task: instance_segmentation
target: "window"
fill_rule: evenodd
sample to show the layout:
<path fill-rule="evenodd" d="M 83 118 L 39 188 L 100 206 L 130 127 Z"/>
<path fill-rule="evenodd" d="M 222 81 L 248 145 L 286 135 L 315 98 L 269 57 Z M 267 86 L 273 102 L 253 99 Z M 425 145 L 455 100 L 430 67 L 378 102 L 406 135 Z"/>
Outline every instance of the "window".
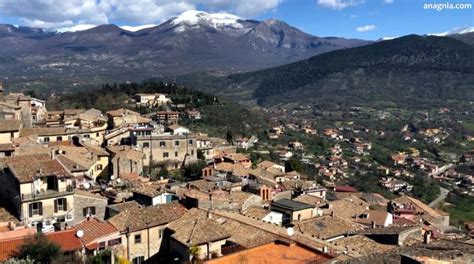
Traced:
<path fill-rule="evenodd" d="M 36 203 L 31 203 L 29 206 L 29 215 L 30 217 L 38 215 L 42 215 L 42 202 L 34 202 Z"/>
<path fill-rule="evenodd" d="M 56 199 L 55 202 L 54 209 L 55 213 L 59 211 L 67 211 L 67 202 L 66 198 L 58 198 L 60 199 Z"/>
<path fill-rule="evenodd" d="M 140 244 L 141 242 L 141 234 L 136 234 L 134 237 L 134 243 L 136 244 Z"/>
<path fill-rule="evenodd" d="M 179 141 L 175 141 L 175 144 L 173 145 L 178 146 L 180 145 L 180 142 Z"/>
<path fill-rule="evenodd" d="M 175 157 L 178 157 L 178 152 L 175 152 Z"/>
<path fill-rule="evenodd" d="M 141 256 L 133 258 L 132 263 L 133 264 L 140 264 L 144 263 L 144 256 Z"/>
<path fill-rule="evenodd" d="M 189 140 L 189 144 L 192 145 L 193 144 L 193 140 Z"/>
<path fill-rule="evenodd" d="M 144 149 L 145 148 L 149 148 L 149 144 L 150 143 L 146 142 L 144 143 L 143 144 Z"/>
<path fill-rule="evenodd" d="M 160 229 L 158 230 L 159 234 L 159 238 L 162 238 L 164 233 L 164 229 Z"/>
<path fill-rule="evenodd" d="M 90 138 L 90 135 L 89 134 L 85 134 L 84 137 L 85 138 Z"/>
<path fill-rule="evenodd" d="M 161 147 L 165 147 L 166 146 L 166 142 L 164 141 L 160 141 L 159 146 Z"/>
<path fill-rule="evenodd" d="M 98 247 L 100 251 L 101 250 L 105 249 L 106 245 L 105 241 L 101 241 L 103 242 L 98 243 Z"/>
<path fill-rule="evenodd" d="M 191 155 L 194 155 L 194 150 L 191 150 Z"/>
<path fill-rule="evenodd" d="M 83 216 L 85 217 L 90 216 L 94 216 L 96 212 L 96 210 L 95 206 L 90 206 L 92 207 L 87 207 L 83 208 Z"/>
<path fill-rule="evenodd" d="M 46 142 L 50 142 L 50 138 L 48 137 L 44 137 L 44 140 L 42 141 Z"/>
<path fill-rule="evenodd" d="M 98 171 L 102 170 L 103 168 L 102 164 L 97 164 L 96 169 Z"/>
<path fill-rule="evenodd" d="M 169 153 L 168 152 L 164 152 L 163 154 L 163 158 L 168 158 L 169 157 Z"/>
<path fill-rule="evenodd" d="M 109 240 L 108 242 L 108 246 L 113 246 L 121 244 L 121 238 L 117 238 L 115 239 Z"/>
<path fill-rule="evenodd" d="M 55 139 L 58 141 L 62 141 L 62 137 L 60 136 L 59 136 Z"/>

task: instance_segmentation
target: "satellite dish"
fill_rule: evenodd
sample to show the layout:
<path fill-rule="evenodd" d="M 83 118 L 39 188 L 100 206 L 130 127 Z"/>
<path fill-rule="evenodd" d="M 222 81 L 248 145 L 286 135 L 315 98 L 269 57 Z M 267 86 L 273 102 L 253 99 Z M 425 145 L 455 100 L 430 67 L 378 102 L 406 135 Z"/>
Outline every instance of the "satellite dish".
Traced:
<path fill-rule="evenodd" d="M 84 235 L 84 231 L 83 230 L 79 230 L 76 232 L 76 236 L 79 238 L 82 238 Z"/>
<path fill-rule="evenodd" d="M 114 175 L 112 175 L 111 178 L 111 180 L 115 180 L 117 177 Z"/>
<path fill-rule="evenodd" d="M 295 231 L 294 230 L 292 227 L 288 227 L 290 228 L 287 228 L 287 232 L 288 236 L 291 236 L 289 237 L 293 236 Z"/>
<path fill-rule="evenodd" d="M 91 188 L 91 186 L 89 182 L 87 182 L 83 184 L 83 187 L 87 190 Z"/>
<path fill-rule="evenodd" d="M 118 180 L 117 178 L 117 182 L 120 183 L 121 181 L 120 177 Z"/>

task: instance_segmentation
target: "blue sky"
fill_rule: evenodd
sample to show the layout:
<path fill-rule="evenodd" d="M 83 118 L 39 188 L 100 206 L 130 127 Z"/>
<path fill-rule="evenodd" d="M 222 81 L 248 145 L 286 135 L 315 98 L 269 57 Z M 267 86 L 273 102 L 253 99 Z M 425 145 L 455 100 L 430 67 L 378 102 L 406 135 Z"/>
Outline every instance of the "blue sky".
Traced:
<path fill-rule="evenodd" d="M 120 0 L 0 0 L 0 23 L 4 23 L 44 28 L 54 30 L 66 30 L 87 28 L 101 24 L 115 24 L 122 26 L 156 25 L 187 10 L 196 9 L 211 12 L 225 12 L 235 14 L 244 18 L 250 18 L 260 20 L 274 18 L 282 20 L 311 34 L 319 36 L 336 36 L 352 38 L 375 39 L 382 37 L 395 37 L 414 33 L 419 34 L 438 33 L 462 29 L 474 26 L 474 0 L 449 0 L 454 4 L 461 3 L 473 5 L 470 9 L 444 10 L 440 11 L 423 9 L 425 3 L 447 3 L 447 0 L 136 0 L 132 1 Z"/>

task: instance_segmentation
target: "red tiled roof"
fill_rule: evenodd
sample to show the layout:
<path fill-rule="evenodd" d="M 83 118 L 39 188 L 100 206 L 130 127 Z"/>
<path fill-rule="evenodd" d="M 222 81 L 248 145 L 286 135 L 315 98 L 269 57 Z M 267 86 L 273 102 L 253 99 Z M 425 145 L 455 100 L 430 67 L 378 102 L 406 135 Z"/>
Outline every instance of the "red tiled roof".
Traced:
<path fill-rule="evenodd" d="M 335 189 L 336 192 L 357 192 L 357 191 L 354 187 L 348 186 L 336 186 Z"/>
<path fill-rule="evenodd" d="M 76 230 L 72 229 L 70 230 L 60 231 L 51 233 L 47 233 L 46 236 L 49 240 L 55 243 L 60 246 L 63 252 L 79 250 L 83 247 L 81 242 L 80 240 L 76 235 Z"/>
<path fill-rule="evenodd" d="M 0 261 L 4 261 L 14 256 L 20 246 L 24 244 L 24 238 L 14 238 L 16 239 L 1 240 L 0 243 Z"/>
<path fill-rule="evenodd" d="M 74 230 L 81 230 L 85 233 L 81 240 L 87 247 L 93 241 L 102 237 L 107 236 L 116 232 L 118 233 L 118 230 L 111 224 L 107 222 L 100 221 L 99 219 L 94 218 L 86 219 L 74 226 Z"/>

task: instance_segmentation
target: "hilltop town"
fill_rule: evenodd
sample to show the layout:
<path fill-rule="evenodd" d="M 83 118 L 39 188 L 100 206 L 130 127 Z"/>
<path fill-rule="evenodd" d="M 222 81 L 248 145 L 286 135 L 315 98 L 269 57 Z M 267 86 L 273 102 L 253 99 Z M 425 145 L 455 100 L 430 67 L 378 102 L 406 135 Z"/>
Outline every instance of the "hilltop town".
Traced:
<path fill-rule="evenodd" d="M 430 126 L 416 127 L 411 123 L 390 130 L 391 113 L 367 108 L 353 108 L 345 112 L 317 112 L 310 108 L 265 110 L 265 124 L 235 126 L 239 119 L 232 119 L 238 114 L 224 111 L 225 102 L 212 95 L 191 94 L 173 84 L 160 84 L 158 90 L 152 85 L 135 88 L 130 84 L 120 99 L 96 94 L 103 109 L 77 107 L 72 102 L 85 104 L 88 96 L 74 95 L 67 100 L 52 96 L 46 101 L 21 93 L 6 93 L 0 85 L 0 261 L 11 261 L 21 258 L 21 247 L 36 240 L 40 234 L 61 248 L 57 263 L 269 263 L 469 263 L 474 257 L 474 223 L 459 217 L 459 205 L 447 206 L 449 198 L 468 201 L 474 196 L 473 161 L 474 152 L 462 149 L 459 155 L 440 154 L 435 158 L 423 148 L 428 145 L 444 145 L 455 132 L 446 128 L 440 120 L 450 119 L 453 110 L 440 108 Z M 365 126 L 352 121 L 362 118 L 386 121 L 386 128 Z M 330 121 L 337 115 L 346 116 L 349 121 L 326 123 L 318 119 L 308 120 L 307 112 Z M 467 149 L 472 146 L 473 135 L 458 139 Z M 416 118 L 429 120 L 428 114 L 418 113 Z M 395 148 L 381 143 L 403 142 Z M 116 88 L 106 86 L 102 91 Z"/>

